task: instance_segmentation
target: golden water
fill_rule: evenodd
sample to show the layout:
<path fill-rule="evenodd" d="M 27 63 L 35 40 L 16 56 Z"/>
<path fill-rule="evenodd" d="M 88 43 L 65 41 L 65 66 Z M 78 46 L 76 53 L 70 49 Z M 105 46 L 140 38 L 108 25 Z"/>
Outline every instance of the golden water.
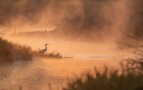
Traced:
<path fill-rule="evenodd" d="M 7 67 L 4 68 L 8 75 L 8 76 L 0 80 L 0 89 L 11 90 L 18 90 L 20 85 L 21 87 L 22 85 L 23 90 L 49 90 L 49 86 L 50 87 L 54 90 L 60 89 L 65 86 L 67 82 L 76 76 L 79 76 L 88 71 L 90 71 L 94 70 L 95 65 L 99 71 L 100 70 L 104 68 L 104 64 L 105 65 L 109 67 L 117 67 L 120 61 L 121 60 L 102 59 L 104 60 L 92 59 L 88 59 L 90 60 L 84 59 L 85 60 L 81 59 L 35 59 L 34 61 L 29 63 L 17 62 L 14 63 L 13 66 Z"/>

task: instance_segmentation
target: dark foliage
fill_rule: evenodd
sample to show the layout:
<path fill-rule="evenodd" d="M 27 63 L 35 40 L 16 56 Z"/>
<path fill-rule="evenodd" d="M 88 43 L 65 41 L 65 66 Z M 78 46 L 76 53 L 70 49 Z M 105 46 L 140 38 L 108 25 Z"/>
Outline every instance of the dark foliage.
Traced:
<path fill-rule="evenodd" d="M 14 44 L 4 39 L 0 38 L 0 61 L 1 65 L 3 63 L 11 63 L 17 60 L 24 60 L 22 61 L 27 60 L 32 60 L 32 52 L 31 48 L 27 46 L 23 46 L 18 44 Z"/>

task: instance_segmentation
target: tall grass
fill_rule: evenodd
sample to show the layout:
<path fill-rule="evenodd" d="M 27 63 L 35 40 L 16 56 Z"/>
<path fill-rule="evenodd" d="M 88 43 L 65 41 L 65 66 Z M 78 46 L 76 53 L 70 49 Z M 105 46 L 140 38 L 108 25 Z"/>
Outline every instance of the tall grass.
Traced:
<path fill-rule="evenodd" d="M 63 89 L 64 90 L 143 90 L 143 71 L 139 70 L 140 69 L 132 68 L 134 67 L 134 64 L 133 67 L 132 66 L 131 64 L 134 63 L 131 61 L 126 63 L 123 64 L 122 62 L 121 66 L 121 70 L 110 70 L 107 68 L 104 69 L 104 71 L 99 71 L 95 70 L 95 72 L 91 74 L 91 73 L 88 72 L 85 76 L 76 77 L 74 80 L 70 81 L 67 85 L 68 86 Z M 139 63 L 138 66 L 140 66 Z M 132 62 L 133 63 L 129 63 L 131 62 Z M 128 67 L 129 66 L 131 67 Z"/>
<path fill-rule="evenodd" d="M 27 46 L 23 46 L 18 44 L 14 44 L 6 40 L 7 39 L 0 38 L 0 63 L 2 64 L 3 63 L 7 63 L 12 62 L 16 60 L 32 60 L 32 53 L 33 53 L 31 48 Z"/>

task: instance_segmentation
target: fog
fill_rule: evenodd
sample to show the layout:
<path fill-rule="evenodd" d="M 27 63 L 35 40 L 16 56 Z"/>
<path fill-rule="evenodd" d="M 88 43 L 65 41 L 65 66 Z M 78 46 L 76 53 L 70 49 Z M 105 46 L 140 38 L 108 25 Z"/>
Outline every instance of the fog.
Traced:
<path fill-rule="evenodd" d="M 0 3 L 1 8 L 0 9 L 0 21 L 0 30 L 5 30 L 9 32 L 19 32 L 40 31 L 44 30 L 51 31 L 55 31 L 56 35 L 57 36 L 62 37 L 60 36 L 69 37 L 75 39 L 84 39 L 82 38 L 92 41 L 99 41 L 104 40 L 104 41 L 108 40 L 113 41 L 122 41 L 123 37 L 125 41 L 129 39 L 125 37 L 128 36 L 128 35 L 141 38 L 142 30 L 142 19 L 141 21 L 142 15 L 142 2 L 141 0 L 136 2 L 133 0 L 79 0 L 71 0 L 73 1 L 67 0 L 21 0 L 8 0 L 10 1 L 1 0 Z"/>
<path fill-rule="evenodd" d="M 130 2 L 129 0 L 71 0 L 73 1 L 67 0 L 21 0 L 8 0 L 10 1 L 1 0 L 0 3 L 1 8 L 0 9 L 0 21 L 0 30 L 5 30 L 6 34 L 13 33 L 26 32 L 45 31 L 53 31 L 51 35 L 50 36 L 58 38 L 60 38 L 60 40 L 65 40 L 66 37 L 66 39 L 82 41 L 96 42 L 96 44 L 100 43 L 103 44 L 110 43 L 109 48 L 113 43 L 113 46 L 119 42 L 123 42 L 129 39 L 125 36 L 130 30 L 130 21 L 132 18 L 134 14 L 135 10 L 130 10 L 136 6 L 137 5 L 133 5 L 134 2 Z M 133 35 L 134 36 L 133 32 L 137 30 L 133 29 L 129 34 Z M 44 35 L 39 33 L 39 37 L 44 37 L 42 36 Z M 104 46 L 100 48 L 108 47 L 108 44 L 106 46 L 102 45 L 100 46 Z M 30 37 L 34 36 L 31 33 Z M 135 15 L 137 17 L 138 15 L 139 14 Z M 134 22 L 138 22 L 134 20 Z M 45 37 L 43 38 L 47 38 L 49 37 Z M 34 46 L 32 45 L 32 47 L 36 47 Z M 45 35 L 48 36 L 49 34 Z"/>
<path fill-rule="evenodd" d="M 118 47 L 123 47 L 128 44 L 132 45 L 137 44 L 138 40 L 142 40 L 142 36 L 143 32 L 142 28 L 143 18 L 142 14 L 143 9 L 142 5 L 143 1 L 139 0 L 138 1 L 132 0 L 0 0 L 0 31 L 4 32 L 3 38 L 4 38 L 11 42 L 29 46 L 34 50 L 38 51 L 45 48 L 43 44 L 48 43 L 48 48 L 47 53 L 53 52 L 57 52 L 61 53 L 65 57 L 74 57 L 71 59 L 64 58 L 62 59 L 47 59 L 35 58 L 32 62 L 28 63 L 18 62 L 20 61 L 15 62 L 11 65 L 2 67 L 0 74 L 7 76 L 0 80 L 0 89 L 11 89 L 16 90 L 21 85 L 26 90 L 49 90 L 49 84 L 53 85 L 53 90 L 57 90 L 57 86 L 60 88 L 65 85 L 67 81 L 67 77 L 72 78 L 76 75 L 79 75 L 86 71 L 93 69 L 95 65 L 99 70 L 103 69 L 103 66 L 106 65 L 109 67 L 118 67 L 120 61 L 123 60 L 129 56 L 127 52 Z"/>
<path fill-rule="evenodd" d="M 14 43 L 19 43 L 17 44 L 23 45 L 30 46 L 33 50 L 38 51 L 45 48 L 45 43 L 49 43 L 47 53 L 53 52 L 57 52 L 61 53 L 64 57 L 68 57 L 81 58 L 104 58 L 104 57 L 108 58 L 121 57 L 121 53 L 119 49 L 118 51 L 118 48 L 115 43 L 111 42 L 99 42 L 101 43 L 93 42 L 82 41 L 74 40 L 63 40 L 59 39 L 61 40 L 54 38 L 49 38 L 51 37 L 46 38 L 41 36 L 40 38 L 36 36 L 32 37 L 18 36 L 6 36 L 6 40 L 7 39 Z M 122 54 L 124 53 L 122 50 Z"/>
<path fill-rule="evenodd" d="M 6 30 L 12 32 L 20 32 L 48 30 L 54 30 L 55 32 L 59 37 L 64 35 L 66 37 L 68 36 L 74 39 L 74 38 L 78 39 L 83 38 L 93 41 L 107 40 L 116 41 L 120 39 L 120 38 L 124 36 L 125 35 L 123 34 L 128 32 L 130 27 L 130 21 L 134 15 L 135 10 L 131 10 L 139 4 L 137 1 L 134 6 L 134 1 L 130 2 L 129 0 L 71 0 L 73 1 L 67 0 L 31 0 L 21 0 L 23 1 L 15 0 L 8 0 L 10 1 L 1 0 L 0 2 L 1 6 L 0 11 L 0 17 L 2 17 L 0 20 L 1 26 L 1 30 Z M 133 18 L 133 22 L 141 23 L 134 19 Z M 133 31 L 137 31 L 135 29 L 131 27 Z M 135 17 L 138 17 L 138 14 L 136 14 Z M 134 27 L 138 27 L 137 25 Z"/>
<path fill-rule="evenodd" d="M 130 15 L 133 11 L 130 10 L 131 7 L 133 7 L 131 2 L 128 0 L 74 0 L 70 1 L 70 0 L 31 0 L 21 0 L 23 1 L 15 0 L 8 0 L 10 1 L 1 0 L 0 3 L 2 8 L 0 8 L 1 14 L 0 12 L 0 17 L 2 17 L 0 20 L 1 26 L 1 30 L 5 30 L 7 34 L 11 33 L 26 32 L 42 31 L 46 30 L 49 31 L 53 31 L 52 37 L 56 37 L 61 39 L 59 40 L 48 40 L 49 37 L 45 37 L 41 34 L 39 34 L 39 38 L 40 37 L 46 38 L 41 40 L 37 37 L 35 41 L 31 39 L 31 42 L 29 38 L 33 38 L 31 33 L 30 37 L 24 36 L 27 38 L 16 41 L 19 43 L 29 45 L 33 48 L 35 49 L 42 48 L 42 45 L 47 42 L 51 44 L 49 47 L 50 51 L 54 51 L 70 53 L 88 53 L 93 54 L 91 53 L 109 52 L 115 49 L 115 45 L 118 41 L 123 40 L 122 38 L 127 31 L 128 23 L 129 18 L 130 20 Z M 64 41 L 66 37 L 67 38 L 70 38 L 69 42 L 68 40 Z M 8 39 L 10 40 L 14 40 L 15 41 L 17 39 Z M 42 41 L 38 43 L 37 45 L 37 41 Z M 86 42 L 89 41 L 88 43 Z"/>

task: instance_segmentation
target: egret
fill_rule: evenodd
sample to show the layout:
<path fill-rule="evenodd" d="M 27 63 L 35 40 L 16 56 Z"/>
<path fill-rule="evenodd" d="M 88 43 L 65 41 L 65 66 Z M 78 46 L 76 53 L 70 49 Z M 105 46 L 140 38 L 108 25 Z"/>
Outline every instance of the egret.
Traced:
<path fill-rule="evenodd" d="M 50 45 L 46 43 L 45 45 L 45 49 L 40 50 L 38 53 L 40 54 L 44 54 L 47 50 L 47 45 Z"/>

